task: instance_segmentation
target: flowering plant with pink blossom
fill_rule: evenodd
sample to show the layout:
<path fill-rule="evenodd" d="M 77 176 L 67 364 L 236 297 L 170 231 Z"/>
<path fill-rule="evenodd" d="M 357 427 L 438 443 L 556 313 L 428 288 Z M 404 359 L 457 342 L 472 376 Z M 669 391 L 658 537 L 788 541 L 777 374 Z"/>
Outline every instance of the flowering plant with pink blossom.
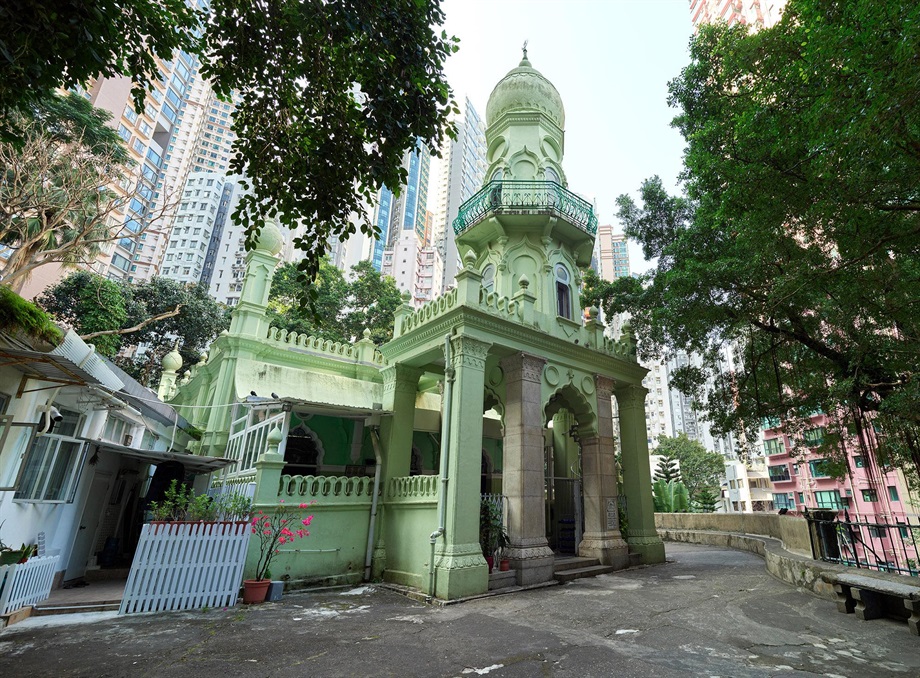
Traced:
<path fill-rule="evenodd" d="M 296 507 L 285 504 L 283 499 L 274 510 L 266 512 L 258 509 L 254 514 L 251 521 L 251 532 L 258 538 L 260 545 L 260 553 L 254 580 L 271 579 L 270 565 L 275 555 L 279 553 L 282 546 L 309 535 L 307 528 L 312 523 L 313 515 L 303 517 L 303 510 L 309 508 L 314 502 L 300 504 Z"/>

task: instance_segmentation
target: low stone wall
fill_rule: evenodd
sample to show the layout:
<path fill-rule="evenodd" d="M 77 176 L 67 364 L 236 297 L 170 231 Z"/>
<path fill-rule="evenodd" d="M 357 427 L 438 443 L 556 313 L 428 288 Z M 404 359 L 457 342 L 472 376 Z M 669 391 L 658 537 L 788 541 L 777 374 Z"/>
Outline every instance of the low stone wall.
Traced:
<path fill-rule="evenodd" d="M 743 514 L 697 514 L 655 513 L 657 531 L 664 540 L 732 548 L 752 552 L 764 558 L 767 571 L 778 579 L 828 600 L 837 600 L 833 588 L 822 575 L 849 571 L 846 567 L 812 559 L 807 520 L 802 517 L 763 513 Z"/>
<path fill-rule="evenodd" d="M 672 530 L 706 531 L 770 537 L 781 542 L 785 550 L 808 558 L 812 555 L 807 521 L 803 517 L 783 515 L 772 513 L 655 513 L 656 526 L 659 531 Z"/>

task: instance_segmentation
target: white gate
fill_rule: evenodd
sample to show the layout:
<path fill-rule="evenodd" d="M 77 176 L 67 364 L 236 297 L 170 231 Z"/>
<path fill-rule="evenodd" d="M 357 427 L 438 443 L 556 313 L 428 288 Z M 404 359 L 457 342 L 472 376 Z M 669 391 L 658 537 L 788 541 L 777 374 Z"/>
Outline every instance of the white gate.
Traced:
<path fill-rule="evenodd" d="M 250 532 L 250 525 L 245 522 L 216 522 L 212 523 L 150 523 L 143 527 L 121 604 L 119 614 L 191 609 L 234 605 L 239 592 Z"/>
<path fill-rule="evenodd" d="M 59 556 L 43 556 L 30 558 L 26 563 L 0 566 L 0 615 L 8 614 L 21 608 L 47 599 L 50 595 Z"/>

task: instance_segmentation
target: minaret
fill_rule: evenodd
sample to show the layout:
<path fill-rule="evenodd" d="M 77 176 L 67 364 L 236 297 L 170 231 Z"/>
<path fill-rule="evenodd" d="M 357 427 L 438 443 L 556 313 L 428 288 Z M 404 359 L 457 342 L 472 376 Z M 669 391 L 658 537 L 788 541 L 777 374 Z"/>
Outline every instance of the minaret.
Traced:
<path fill-rule="evenodd" d="M 530 290 L 536 297 L 535 313 L 549 319 L 559 318 L 580 323 L 578 286 L 580 282 L 578 268 L 590 264 L 597 224 L 592 205 L 568 190 L 563 166 L 565 113 L 561 97 L 553 84 L 530 64 L 525 45 L 523 60 L 497 83 L 489 99 L 486 111 L 487 173 L 483 188 L 464 204 L 453 225 L 460 253 L 473 252 L 486 289 L 501 296 L 512 297 L 518 290 L 520 277 L 525 276 L 530 282 Z"/>
<path fill-rule="evenodd" d="M 164 356 L 161 362 L 162 370 L 157 392 L 158 397 L 165 402 L 174 395 L 178 370 L 182 368 L 183 362 L 180 354 L 178 351 L 178 339 L 172 350 Z"/>
<path fill-rule="evenodd" d="M 261 339 L 266 338 L 269 327 L 269 322 L 265 315 L 273 276 L 279 260 L 278 255 L 283 247 L 283 238 L 278 228 L 272 220 L 267 220 L 262 227 L 255 249 L 248 252 L 246 260 L 246 271 L 240 300 L 233 312 L 229 334 L 237 336 L 244 336 Z"/>

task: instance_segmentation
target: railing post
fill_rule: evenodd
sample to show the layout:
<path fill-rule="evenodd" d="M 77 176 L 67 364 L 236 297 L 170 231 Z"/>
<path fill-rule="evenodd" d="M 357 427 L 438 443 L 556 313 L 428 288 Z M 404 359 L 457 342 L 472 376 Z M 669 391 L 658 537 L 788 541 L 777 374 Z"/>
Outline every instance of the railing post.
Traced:
<path fill-rule="evenodd" d="M 281 430 L 276 425 L 269 433 L 267 437 L 267 446 L 266 450 L 255 463 L 256 471 L 256 491 L 253 504 L 276 504 L 279 497 L 281 472 L 285 465 L 284 459 L 277 451 L 282 438 Z"/>

